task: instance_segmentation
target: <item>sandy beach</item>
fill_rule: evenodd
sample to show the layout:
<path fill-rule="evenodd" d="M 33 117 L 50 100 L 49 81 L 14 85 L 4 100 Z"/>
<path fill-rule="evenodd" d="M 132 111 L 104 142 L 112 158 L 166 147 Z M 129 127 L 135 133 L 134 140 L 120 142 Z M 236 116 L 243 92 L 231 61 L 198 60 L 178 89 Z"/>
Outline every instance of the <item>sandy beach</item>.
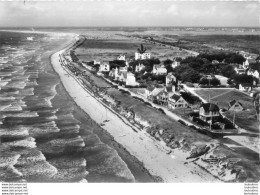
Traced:
<path fill-rule="evenodd" d="M 99 100 L 94 97 L 92 93 L 84 89 L 79 79 L 75 78 L 75 76 L 70 74 L 64 67 L 62 67 L 59 61 L 59 55 L 65 51 L 65 49 L 52 55 L 51 60 L 54 69 L 58 74 L 66 90 L 78 106 L 83 110 L 94 120 L 98 123 L 103 123 L 104 120 L 109 120 L 102 128 L 108 132 L 113 137 L 115 141 L 122 145 L 129 153 L 137 158 L 152 175 L 161 177 L 164 182 L 220 182 L 220 181 L 193 163 L 186 163 L 186 158 L 189 154 L 177 149 L 168 154 L 169 149 L 161 142 L 156 141 L 149 136 L 146 132 L 138 130 L 134 131 L 131 124 L 126 120 L 113 111 L 108 108 Z"/>

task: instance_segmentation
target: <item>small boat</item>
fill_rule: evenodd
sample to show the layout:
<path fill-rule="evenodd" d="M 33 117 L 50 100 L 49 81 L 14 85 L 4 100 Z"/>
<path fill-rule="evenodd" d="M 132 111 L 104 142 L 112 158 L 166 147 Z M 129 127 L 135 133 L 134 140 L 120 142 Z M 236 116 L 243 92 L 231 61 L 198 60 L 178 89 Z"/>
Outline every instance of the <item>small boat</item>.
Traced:
<path fill-rule="evenodd" d="M 100 126 L 105 126 L 105 124 L 104 123 L 100 123 Z"/>
<path fill-rule="evenodd" d="M 103 123 L 111 121 L 107 119 L 103 121 Z"/>

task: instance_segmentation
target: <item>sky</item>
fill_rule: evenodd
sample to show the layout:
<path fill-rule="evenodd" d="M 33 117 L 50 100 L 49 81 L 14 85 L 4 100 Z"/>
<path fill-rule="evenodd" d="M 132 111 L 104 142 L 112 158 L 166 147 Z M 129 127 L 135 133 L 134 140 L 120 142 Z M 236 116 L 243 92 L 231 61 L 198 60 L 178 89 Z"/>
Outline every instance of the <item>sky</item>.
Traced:
<path fill-rule="evenodd" d="M 260 4 L 256 1 L 177 1 L 104 1 L 37 1 L 25 0 L 25 3 L 22 0 L 18 1 L 0 1 L 0 27 L 31 27 L 48 26 L 52 27 L 73 26 L 89 27 L 90 26 L 231 26 L 258 27 L 260 23 Z"/>

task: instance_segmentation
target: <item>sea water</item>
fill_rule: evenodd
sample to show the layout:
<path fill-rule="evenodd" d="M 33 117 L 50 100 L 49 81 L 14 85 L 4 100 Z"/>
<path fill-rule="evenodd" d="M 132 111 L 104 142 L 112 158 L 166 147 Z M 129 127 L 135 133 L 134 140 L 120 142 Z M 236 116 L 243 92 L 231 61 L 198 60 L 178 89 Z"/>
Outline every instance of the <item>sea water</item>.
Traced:
<path fill-rule="evenodd" d="M 125 162 L 120 157 L 115 149 L 102 142 L 97 134 L 94 133 L 94 129 L 97 125 L 90 119 L 86 120 L 75 119 L 75 109 L 76 105 L 66 93 L 59 78 L 53 70 L 50 63 L 50 56 L 60 45 L 68 40 L 68 36 L 64 34 L 61 36 L 57 34 L 40 34 L 12 32 L 0 32 L 0 50 L 1 54 L 0 67 L 0 134 L 1 138 L 0 155 L 0 181 L 13 182 L 94 182 L 132 182 L 136 180 Z M 27 39 L 27 37 L 33 37 L 33 39 Z"/>

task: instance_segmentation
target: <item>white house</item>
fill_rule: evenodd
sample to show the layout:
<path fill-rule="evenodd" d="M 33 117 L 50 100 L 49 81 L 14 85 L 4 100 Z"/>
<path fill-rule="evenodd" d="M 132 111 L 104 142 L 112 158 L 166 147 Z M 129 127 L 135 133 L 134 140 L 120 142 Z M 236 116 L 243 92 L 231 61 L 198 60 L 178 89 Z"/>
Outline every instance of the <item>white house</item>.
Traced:
<path fill-rule="evenodd" d="M 200 119 L 204 121 L 209 123 L 213 123 L 213 121 L 216 121 L 220 115 L 219 112 L 219 108 L 216 104 L 210 103 L 202 103 L 199 110 L 199 115 Z"/>
<path fill-rule="evenodd" d="M 94 65 L 99 64 L 100 66 L 101 62 L 97 60 L 94 60 L 93 63 Z"/>
<path fill-rule="evenodd" d="M 243 62 L 243 68 L 246 69 L 249 67 L 249 60 L 247 58 L 245 62 Z"/>
<path fill-rule="evenodd" d="M 239 101 L 234 100 L 230 102 L 229 103 L 228 110 L 237 111 L 242 111 L 243 110 L 243 106 L 242 105 Z"/>
<path fill-rule="evenodd" d="M 249 69 L 247 72 L 247 75 L 251 75 L 256 78 L 259 79 L 259 72 L 258 71 L 253 69 Z"/>
<path fill-rule="evenodd" d="M 127 72 L 126 85 L 129 86 L 138 86 L 139 84 L 140 83 L 136 82 L 136 79 L 134 74 L 130 72 Z"/>
<path fill-rule="evenodd" d="M 241 68 L 235 67 L 234 70 L 235 70 L 237 74 L 245 74 L 246 72 L 247 71 L 243 68 Z"/>
<path fill-rule="evenodd" d="M 162 75 L 167 74 L 167 69 L 162 65 L 155 65 L 154 64 L 152 73 L 158 75 Z"/>
<path fill-rule="evenodd" d="M 102 72 L 109 72 L 110 71 L 110 67 L 109 62 L 103 62 L 100 66 L 99 71 Z"/>
<path fill-rule="evenodd" d="M 139 72 L 145 68 L 145 66 L 144 65 L 139 63 L 140 64 L 136 65 L 135 70 L 135 72 Z"/>
<path fill-rule="evenodd" d="M 174 73 L 168 73 L 168 75 L 166 77 L 166 86 L 173 83 L 174 82 L 176 82 L 176 77 L 172 74 Z"/>
<path fill-rule="evenodd" d="M 182 108 L 187 108 L 189 104 L 188 103 L 186 100 L 184 100 L 182 96 L 175 94 L 173 96 L 169 97 L 168 103 L 168 107 L 171 109 Z"/>
<path fill-rule="evenodd" d="M 249 84 L 245 83 L 241 83 L 240 85 L 239 83 L 239 90 L 242 91 L 252 91 L 252 86 Z"/>
<path fill-rule="evenodd" d="M 212 60 L 212 64 L 218 64 L 221 63 L 217 60 Z"/>
<path fill-rule="evenodd" d="M 117 57 L 117 60 L 120 60 L 125 61 L 125 55 L 121 55 Z"/>
<path fill-rule="evenodd" d="M 135 60 L 140 60 L 138 59 L 142 60 L 149 59 L 151 58 L 151 54 L 149 53 L 145 53 L 147 52 L 140 54 L 142 53 L 136 52 L 135 53 Z"/>
<path fill-rule="evenodd" d="M 171 66 L 173 67 L 171 68 L 175 68 L 180 65 L 180 62 L 179 62 L 175 60 L 174 60 Z"/>

